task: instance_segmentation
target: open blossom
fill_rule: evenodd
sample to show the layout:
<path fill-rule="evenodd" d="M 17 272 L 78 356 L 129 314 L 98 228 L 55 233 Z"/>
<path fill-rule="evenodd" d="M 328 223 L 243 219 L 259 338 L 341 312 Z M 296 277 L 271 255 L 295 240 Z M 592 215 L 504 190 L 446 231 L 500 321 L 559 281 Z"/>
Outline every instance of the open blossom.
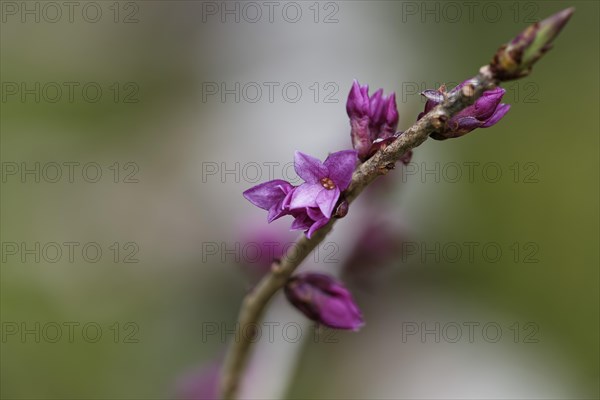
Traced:
<path fill-rule="evenodd" d="M 430 135 L 433 139 L 440 140 L 451 138 L 459 137 L 477 128 L 486 128 L 494 125 L 510 110 L 510 105 L 499 103 L 505 93 L 504 89 L 498 87 L 494 89 L 486 91 L 472 105 L 467 107 L 450 118 L 444 131 L 435 133 Z M 425 115 L 444 100 L 445 95 L 451 96 L 460 90 L 470 80 L 467 80 L 457 86 L 449 92 L 445 93 L 444 87 L 437 90 L 427 90 L 421 93 L 427 100 L 424 111 L 418 115 L 417 121 Z"/>
<path fill-rule="evenodd" d="M 284 291 L 289 301 L 298 309 L 309 318 L 331 328 L 352 330 L 357 331 L 364 325 L 363 318 L 350 293 L 346 287 L 329 275 L 317 273 L 302 273 L 292 277 L 285 287 Z"/>
<path fill-rule="evenodd" d="M 349 186 L 356 164 L 357 152 L 353 150 L 346 150 L 330 154 L 324 162 L 301 152 L 295 152 L 295 171 L 305 182 L 299 186 L 294 186 L 283 180 L 274 180 L 263 183 L 247 190 L 243 194 L 251 203 L 263 209 L 268 210 L 268 222 L 271 222 L 285 215 L 290 215 L 295 218 L 291 229 L 304 230 L 310 238 L 315 231 L 326 224 L 330 219 L 334 208 L 342 192 Z"/>
<path fill-rule="evenodd" d="M 367 85 L 362 86 L 355 80 L 350 91 L 347 101 L 346 107 L 348 116 L 350 117 L 351 135 L 353 146 L 358 152 L 359 158 L 363 161 L 367 159 L 381 146 L 395 140 L 399 117 L 396 104 L 395 93 L 391 93 L 388 97 L 383 95 L 383 89 L 379 89 L 370 97 L 368 93 L 369 89 Z"/>

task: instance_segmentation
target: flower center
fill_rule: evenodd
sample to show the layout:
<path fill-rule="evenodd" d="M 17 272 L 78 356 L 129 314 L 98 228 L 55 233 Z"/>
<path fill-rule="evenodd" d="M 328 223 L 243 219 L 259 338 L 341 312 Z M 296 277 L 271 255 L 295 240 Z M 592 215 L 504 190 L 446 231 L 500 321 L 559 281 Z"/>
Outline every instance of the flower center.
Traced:
<path fill-rule="evenodd" d="M 327 177 L 325 177 L 320 180 L 320 181 L 323 187 L 328 190 L 332 190 L 336 187 L 334 182 L 329 178 Z"/>

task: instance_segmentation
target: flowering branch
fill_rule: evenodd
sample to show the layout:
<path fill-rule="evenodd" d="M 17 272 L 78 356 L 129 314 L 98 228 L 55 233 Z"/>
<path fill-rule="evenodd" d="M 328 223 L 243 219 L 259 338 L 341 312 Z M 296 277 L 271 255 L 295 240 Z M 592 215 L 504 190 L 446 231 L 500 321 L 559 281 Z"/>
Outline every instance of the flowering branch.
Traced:
<path fill-rule="evenodd" d="M 437 96 L 436 100 L 426 106 L 426 114 L 420 116 L 417 122 L 405 131 L 392 137 L 388 135 L 369 141 L 363 137 L 359 144 L 364 147 L 367 142 L 376 145 L 374 154 L 368 158 L 369 148 L 357 153 L 363 161 L 353 173 L 350 181 L 342 192 L 333 208 L 327 206 L 330 215 L 320 215 L 319 220 L 312 225 L 308 234 L 303 234 L 281 259 L 273 263 L 271 272 L 265 276 L 243 300 L 236 328 L 242 332 L 258 323 L 268 303 L 275 293 L 287 285 L 294 271 L 331 231 L 338 218 L 330 218 L 344 216 L 348 206 L 372 182 L 378 177 L 386 174 L 413 149 L 420 145 L 431 136 L 437 140 L 460 136 L 478 127 L 492 126 L 508 111 L 507 107 L 498 107 L 502 92 L 491 108 L 484 97 L 497 88 L 500 82 L 520 78 L 528 74 L 533 64 L 550 48 L 550 44 L 573 13 L 573 9 L 567 9 L 529 27 L 513 40 L 499 49 L 491 63 L 482 67 L 476 76 L 449 92 L 443 90 L 433 93 L 423 94 L 431 100 Z M 237 340 L 232 343 L 226 358 L 221 378 L 221 395 L 225 400 L 235 398 L 252 340 L 252 335 L 239 335 Z M 270 220 L 278 218 L 289 205 L 298 201 L 294 199 L 293 189 L 273 180 L 281 191 L 277 207 L 270 210 Z M 269 190 L 269 201 L 273 201 L 273 184 L 268 188 L 260 187 L 260 201 L 252 201 L 258 197 L 255 192 L 246 197 L 260 207 L 268 209 L 264 200 L 267 196 L 265 190 Z M 320 181 L 325 189 L 336 187 L 336 183 L 324 174 Z M 355 128 L 361 124 L 355 124 L 351 115 L 352 136 L 355 140 Z M 356 96 L 366 95 L 358 85 L 354 88 Z M 349 103 L 349 114 L 357 105 Z M 482 109 L 488 110 L 485 118 L 481 118 Z M 323 205 L 311 203 L 312 210 Z M 387 109 L 391 100 L 384 100 Z M 397 116 L 392 114 L 391 118 L 397 122 Z M 289 211 L 298 221 L 299 216 Z M 301 169 L 302 173 L 307 176 L 306 169 Z M 308 230 L 310 225 L 301 225 Z M 470 109 L 470 115 L 463 114 Z M 381 92 L 376 95 L 381 99 Z"/>

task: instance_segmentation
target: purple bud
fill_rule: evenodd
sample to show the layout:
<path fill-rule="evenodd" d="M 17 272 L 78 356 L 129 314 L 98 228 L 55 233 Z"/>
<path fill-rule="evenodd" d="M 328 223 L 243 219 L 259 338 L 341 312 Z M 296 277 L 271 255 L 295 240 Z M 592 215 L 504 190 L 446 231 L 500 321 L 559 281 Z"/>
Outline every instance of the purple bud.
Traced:
<path fill-rule="evenodd" d="M 288 300 L 305 315 L 310 319 L 332 328 L 358 331 L 364 324 L 363 318 L 350 293 L 346 287 L 329 275 L 314 273 L 303 273 L 294 276 L 290 279 L 285 287 L 285 293 Z"/>
<path fill-rule="evenodd" d="M 486 128 L 494 125 L 509 111 L 510 105 L 500 103 L 506 91 L 501 88 L 496 88 L 485 92 L 472 105 L 467 107 L 451 117 L 442 131 L 431 134 L 430 137 L 437 140 L 459 137 L 477 128 Z M 421 93 L 427 100 L 424 111 L 418 115 L 417 121 L 419 120 L 436 106 L 443 101 L 446 94 L 443 87 L 435 91 L 431 90 L 427 90 Z M 462 83 L 450 91 L 450 95 L 455 93 L 463 87 L 470 80 L 467 80 Z"/>
<path fill-rule="evenodd" d="M 385 109 L 385 120 L 382 127 L 380 136 L 378 137 L 385 139 L 395 134 L 398 124 L 399 119 L 399 115 L 397 109 L 395 93 L 391 93 L 387 101 Z"/>
<path fill-rule="evenodd" d="M 574 12 L 574 8 L 568 8 L 557 13 L 539 22 L 537 22 L 529 26 L 511 41 L 498 49 L 490 66 L 495 78 L 501 81 L 506 81 L 519 78 L 529 74 L 534 63 L 538 61 L 551 47 L 551 43 L 567 23 Z"/>
<path fill-rule="evenodd" d="M 349 94 L 346 106 L 348 116 L 351 118 L 359 118 L 368 114 L 368 107 L 369 103 L 368 99 L 368 95 L 365 96 L 364 89 L 359 85 L 358 81 L 354 80 L 352 87 Z M 365 86 L 367 92 L 369 87 Z"/>
<path fill-rule="evenodd" d="M 396 133 L 399 117 L 397 109 L 395 94 L 393 92 L 388 96 L 384 96 L 383 89 L 379 89 L 371 96 L 368 95 L 368 85 L 362 86 L 355 80 L 350 91 L 346 105 L 348 116 L 350 117 L 351 133 L 352 142 L 354 149 L 358 151 L 358 156 L 361 161 L 365 161 L 377 151 L 379 147 L 372 147 L 373 143 L 379 142 L 383 139 L 387 139 L 391 137 Z"/>
<path fill-rule="evenodd" d="M 369 106 L 369 114 L 371 118 L 375 123 L 379 122 L 381 114 L 382 113 L 385 99 L 381 97 L 383 97 L 383 89 L 379 89 L 370 97 Z"/>

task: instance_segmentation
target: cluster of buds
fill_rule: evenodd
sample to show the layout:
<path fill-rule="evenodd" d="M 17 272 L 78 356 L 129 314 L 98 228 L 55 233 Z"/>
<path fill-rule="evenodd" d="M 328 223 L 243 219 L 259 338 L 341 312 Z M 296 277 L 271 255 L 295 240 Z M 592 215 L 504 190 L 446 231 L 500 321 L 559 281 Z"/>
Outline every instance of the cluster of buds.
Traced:
<path fill-rule="evenodd" d="M 459 137 L 478 128 L 486 128 L 494 125 L 510 110 L 510 105 L 506 104 L 501 104 L 500 102 L 505 93 L 504 89 L 499 87 L 494 89 L 486 91 L 472 105 L 465 108 L 450 118 L 441 130 L 430 135 L 431 139 L 442 140 Z M 446 91 L 444 86 L 436 90 L 426 90 L 421 93 L 427 100 L 424 111 L 418 115 L 417 120 L 422 118 L 436 106 L 444 101 L 446 97 L 454 95 L 460 91 L 466 85 L 470 83 L 469 79 L 455 87 L 449 92 Z"/>
<path fill-rule="evenodd" d="M 357 150 L 359 159 L 364 161 L 373 155 L 379 148 L 395 139 L 399 116 L 396 104 L 395 93 L 392 92 L 389 96 L 385 96 L 382 89 L 377 90 L 373 95 L 369 95 L 369 89 L 368 85 L 361 85 L 355 80 L 350 91 L 347 101 L 346 106 L 347 113 L 350 119 L 352 144 L 355 150 Z"/>

